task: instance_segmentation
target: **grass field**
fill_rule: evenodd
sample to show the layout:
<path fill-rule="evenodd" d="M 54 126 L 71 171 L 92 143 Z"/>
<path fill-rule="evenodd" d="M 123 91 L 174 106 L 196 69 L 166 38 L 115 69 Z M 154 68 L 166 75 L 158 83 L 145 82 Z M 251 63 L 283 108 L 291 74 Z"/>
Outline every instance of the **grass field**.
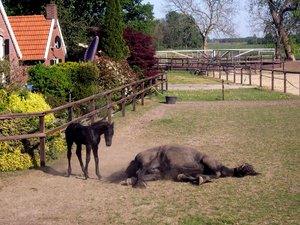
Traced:
<path fill-rule="evenodd" d="M 234 166 L 243 162 L 251 162 L 262 175 L 255 177 L 248 177 L 240 179 L 221 179 L 209 184 L 194 188 L 188 185 L 181 192 L 176 194 L 172 198 L 168 197 L 161 207 L 159 215 L 163 217 L 166 213 L 171 216 L 179 215 L 180 224 L 299 224 L 300 218 L 300 210 L 299 206 L 300 196 L 298 166 L 300 162 L 300 141 L 299 137 L 300 129 L 299 104 L 281 104 L 274 102 L 270 104 L 256 104 L 240 103 L 219 104 L 207 104 L 197 106 L 196 102 L 192 109 L 187 106 L 185 110 L 173 109 L 167 112 L 163 118 L 152 123 L 147 134 L 150 136 L 159 133 L 157 142 L 166 143 L 178 143 L 195 146 L 205 152 L 223 160 L 224 164 Z"/>
<path fill-rule="evenodd" d="M 232 101 L 247 100 L 283 100 L 300 99 L 300 97 L 294 95 L 286 94 L 279 92 L 272 92 L 268 90 L 260 88 L 250 88 L 244 89 L 226 89 L 224 92 L 224 99 Z M 158 96 L 158 98 L 162 103 L 165 99 L 165 96 L 173 96 L 177 97 L 177 101 L 209 101 L 222 100 L 222 90 L 183 90 L 177 91 L 173 91 L 168 91 L 163 93 Z"/>
<path fill-rule="evenodd" d="M 211 78 L 206 78 L 194 75 L 192 72 L 184 71 L 168 71 L 168 80 L 169 84 L 198 84 L 203 85 L 220 84 L 221 82 L 219 80 Z"/>

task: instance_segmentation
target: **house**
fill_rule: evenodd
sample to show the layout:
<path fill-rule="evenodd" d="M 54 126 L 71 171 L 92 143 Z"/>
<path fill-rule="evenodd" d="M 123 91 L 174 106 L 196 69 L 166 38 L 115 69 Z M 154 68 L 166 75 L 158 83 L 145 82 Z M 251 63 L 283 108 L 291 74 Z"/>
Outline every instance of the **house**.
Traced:
<path fill-rule="evenodd" d="M 51 65 L 61 62 L 65 62 L 65 57 L 67 53 L 61 29 L 58 18 L 57 8 L 57 4 L 48 4 L 46 7 L 46 15 L 7 16 L 2 3 L 0 0 L 0 10 L 1 14 L 0 21 L 0 47 L 1 45 L 1 36 L 2 38 L 2 43 L 4 47 L 0 51 L 0 59 L 2 50 L 2 59 L 5 57 L 15 66 L 23 68 L 40 63 Z M 20 77 L 23 81 L 25 79 Z"/>

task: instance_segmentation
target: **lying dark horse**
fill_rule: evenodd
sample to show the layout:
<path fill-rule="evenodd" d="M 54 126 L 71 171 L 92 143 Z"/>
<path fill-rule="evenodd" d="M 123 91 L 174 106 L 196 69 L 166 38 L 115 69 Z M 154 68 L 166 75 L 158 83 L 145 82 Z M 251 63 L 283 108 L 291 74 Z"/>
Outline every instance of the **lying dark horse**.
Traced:
<path fill-rule="evenodd" d="M 95 161 L 96 174 L 100 180 L 101 176 L 99 170 L 98 146 L 100 142 L 101 136 L 103 133 L 105 138 L 106 146 L 111 146 L 112 142 L 112 138 L 114 133 L 114 123 L 110 124 L 109 122 L 105 121 L 98 121 L 88 126 L 84 126 L 79 123 L 73 123 L 68 126 L 65 132 L 66 136 L 66 140 L 68 149 L 67 153 L 68 161 L 68 176 L 70 176 L 72 170 L 71 167 L 71 159 L 72 151 L 71 151 L 74 141 L 77 145 L 76 154 L 80 163 L 81 168 L 87 180 L 88 176 L 88 165 L 90 161 L 90 154 L 92 148 Z M 81 151 L 82 149 L 82 144 L 86 145 L 86 163 L 85 168 L 82 161 Z"/>
<path fill-rule="evenodd" d="M 128 176 L 127 183 L 131 183 L 133 187 L 145 187 L 146 185 L 145 181 L 149 181 L 161 179 L 169 179 L 182 182 L 189 182 L 199 185 L 213 179 L 221 177 L 241 177 L 249 175 L 258 175 L 258 174 L 251 165 L 246 163 L 236 168 L 229 168 L 223 165 L 218 161 L 211 157 L 194 149 L 188 147 L 176 145 L 163 145 L 140 152 L 130 164 L 126 170 L 127 178 Z"/>

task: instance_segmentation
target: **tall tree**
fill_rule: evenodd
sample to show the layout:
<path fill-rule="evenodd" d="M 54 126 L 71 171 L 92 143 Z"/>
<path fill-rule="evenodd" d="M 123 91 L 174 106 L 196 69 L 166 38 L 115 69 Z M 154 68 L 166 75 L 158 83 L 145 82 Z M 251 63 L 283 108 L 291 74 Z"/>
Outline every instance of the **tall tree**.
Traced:
<path fill-rule="evenodd" d="M 300 4 L 299 0 L 256 0 L 251 2 L 250 7 L 251 11 L 256 13 L 251 15 L 258 15 L 260 19 L 264 22 L 264 27 L 266 31 L 273 34 L 275 41 L 277 52 L 279 52 L 279 47 L 281 43 L 284 49 L 287 60 L 295 60 L 295 56 L 294 56 L 289 38 L 289 34 L 294 30 L 296 20 L 293 20 L 293 12 L 297 12 L 300 8 Z"/>
<path fill-rule="evenodd" d="M 234 28 L 232 20 L 232 15 L 233 17 L 235 11 L 234 8 L 233 0 L 169 0 L 171 7 L 181 12 L 192 16 L 197 24 L 202 41 L 202 45 L 203 49 L 206 49 L 209 35 L 213 33 L 218 34 L 223 34 L 229 36 L 233 36 L 234 32 Z"/>
<path fill-rule="evenodd" d="M 151 34 L 155 25 L 153 13 L 153 7 L 150 3 L 142 4 L 142 0 L 121 0 L 122 10 L 122 14 L 123 20 L 127 27 L 129 27 L 135 30 L 135 31 L 142 32 L 147 34 Z"/>
<path fill-rule="evenodd" d="M 164 25 L 164 38 L 163 42 L 166 48 L 193 48 L 201 46 L 199 30 L 194 18 L 189 15 L 184 14 L 175 12 L 176 11 L 170 11 L 166 16 L 165 22 Z"/>
<path fill-rule="evenodd" d="M 101 42 L 100 48 L 113 59 L 118 60 L 126 59 L 128 56 L 129 51 L 125 41 L 123 37 L 123 31 L 124 29 L 122 25 L 121 10 L 121 6 L 119 0 L 108 0 L 107 2 L 105 15 L 105 19 L 103 27 L 103 38 L 102 36 L 100 44 Z"/>

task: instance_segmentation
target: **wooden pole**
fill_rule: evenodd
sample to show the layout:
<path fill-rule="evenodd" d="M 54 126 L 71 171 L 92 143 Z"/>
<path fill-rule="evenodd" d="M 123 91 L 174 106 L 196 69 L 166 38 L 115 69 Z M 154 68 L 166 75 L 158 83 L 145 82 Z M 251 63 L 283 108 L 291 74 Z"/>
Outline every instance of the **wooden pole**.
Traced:
<path fill-rule="evenodd" d="M 144 91 L 145 82 L 142 82 L 141 86 L 142 90 L 141 99 L 141 105 L 144 105 L 144 102 L 145 90 Z"/>
<path fill-rule="evenodd" d="M 126 103 L 125 96 L 126 98 L 125 92 L 125 88 L 123 88 L 122 91 L 121 95 L 122 93 L 122 100 L 123 98 L 122 104 L 121 108 L 122 107 L 121 111 L 122 109 L 122 117 L 125 117 L 126 109 Z"/>
<path fill-rule="evenodd" d="M 274 70 L 272 70 L 271 83 L 271 89 L 273 92 L 274 88 Z"/>
<path fill-rule="evenodd" d="M 260 80 L 259 83 L 260 81 L 259 86 L 262 87 L 262 69 L 260 69 L 260 73 L 259 78 Z"/>
<path fill-rule="evenodd" d="M 284 93 L 286 93 L 286 72 L 284 72 Z"/>
<path fill-rule="evenodd" d="M 133 106 L 132 111 L 136 111 L 136 96 L 137 98 L 136 93 L 136 87 L 134 84 L 132 87 L 133 93 L 132 106 L 132 108 Z"/>
<path fill-rule="evenodd" d="M 111 93 L 110 93 L 107 95 L 106 96 L 107 112 L 107 118 L 109 123 L 113 122 L 112 121 L 112 113 L 111 98 Z"/>
<path fill-rule="evenodd" d="M 222 78 L 222 99 L 224 102 L 224 80 Z"/>
<path fill-rule="evenodd" d="M 41 167 L 45 167 L 46 165 L 46 161 L 45 144 L 45 139 L 47 138 L 43 137 L 40 137 L 40 165 Z M 43 115 L 39 117 L 39 132 L 41 133 L 45 133 L 45 119 L 44 115 Z"/>
<path fill-rule="evenodd" d="M 68 107 L 68 122 L 71 122 L 72 120 L 73 114 L 72 110 L 72 106 L 70 107 Z"/>

